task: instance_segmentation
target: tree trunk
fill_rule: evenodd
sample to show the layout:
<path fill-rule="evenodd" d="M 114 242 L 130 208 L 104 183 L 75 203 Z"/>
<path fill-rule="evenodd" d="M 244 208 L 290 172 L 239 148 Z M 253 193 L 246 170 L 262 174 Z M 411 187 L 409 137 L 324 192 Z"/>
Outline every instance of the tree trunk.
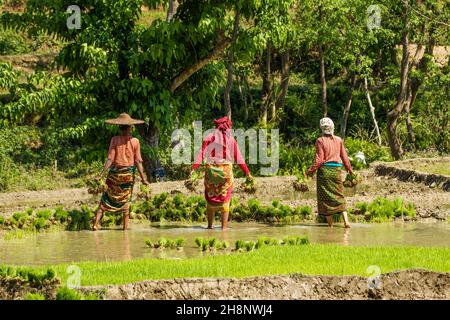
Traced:
<path fill-rule="evenodd" d="M 192 75 L 212 61 L 220 57 L 223 53 L 226 48 L 230 43 L 231 39 L 223 37 L 223 30 L 218 35 L 218 39 L 216 45 L 210 54 L 204 58 L 199 60 L 191 66 L 184 70 L 173 79 L 170 88 L 169 88 L 172 93 L 174 93 L 178 87 L 182 85 L 185 81 L 189 79 Z"/>
<path fill-rule="evenodd" d="M 234 22 L 234 26 L 232 35 L 231 44 L 226 61 L 227 75 L 227 81 L 224 92 L 224 103 L 226 114 L 230 119 L 231 117 L 232 111 L 230 99 L 230 95 L 233 85 L 234 72 L 233 63 L 234 53 L 233 46 L 236 41 L 237 35 L 238 35 L 239 27 L 240 13 L 238 9 L 236 9 Z"/>
<path fill-rule="evenodd" d="M 372 103 L 370 95 L 370 91 L 369 91 L 367 78 L 364 78 L 364 85 L 366 97 L 369 105 L 369 108 L 373 123 L 376 130 L 377 136 L 377 142 L 381 147 L 381 137 L 379 127 L 376 118 L 375 113 L 375 109 Z"/>
<path fill-rule="evenodd" d="M 238 89 L 240 98 L 242 105 L 244 108 L 244 121 L 246 122 L 248 119 L 248 108 L 247 97 L 245 93 L 244 93 L 242 81 L 242 77 L 238 77 Z"/>
<path fill-rule="evenodd" d="M 352 74 L 351 82 L 349 90 L 349 95 L 346 106 L 344 108 L 341 126 L 340 134 L 343 140 L 344 138 L 345 140 L 347 126 L 349 114 L 353 99 L 353 91 L 356 84 L 356 74 Z"/>
<path fill-rule="evenodd" d="M 176 13 L 178 6 L 178 1 L 176 0 L 169 0 L 168 10 L 167 11 L 166 20 L 167 22 L 171 22 L 172 21 L 174 16 Z"/>
<path fill-rule="evenodd" d="M 159 129 L 155 126 L 150 125 L 149 127 L 145 126 L 137 126 L 139 134 L 141 135 L 144 140 L 145 145 L 154 149 L 157 150 L 159 146 L 159 139 L 160 133 Z M 156 157 L 152 157 L 152 155 L 144 152 L 143 151 L 142 155 L 144 162 L 144 168 L 148 177 L 153 177 L 156 169 L 160 166 L 159 158 L 156 152 Z"/>
<path fill-rule="evenodd" d="M 271 83 L 270 79 L 271 71 L 271 56 L 272 50 L 270 41 L 268 41 L 266 46 L 265 55 L 263 61 L 262 73 L 263 77 L 262 91 L 261 106 L 261 120 L 263 125 L 267 125 L 268 108 L 271 98 Z"/>
<path fill-rule="evenodd" d="M 411 144 L 415 147 L 415 136 L 412 123 L 410 112 L 414 105 L 419 91 L 421 86 L 423 82 L 423 79 L 426 75 L 428 71 L 428 65 L 429 59 L 433 54 L 435 43 L 433 36 L 434 29 L 432 27 L 428 34 L 428 40 L 425 49 L 424 53 L 418 64 L 418 68 L 422 74 L 422 78 L 414 78 L 409 81 L 409 88 L 410 94 L 406 103 L 405 108 L 406 118 L 406 122 L 408 134 L 408 139 Z M 419 52 L 419 46 L 417 50 Z"/>
<path fill-rule="evenodd" d="M 290 60 L 289 49 L 287 48 L 281 55 L 281 73 L 280 92 L 277 98 L 276 103 L 276 108 L 279 109 L 284 107 L 286 95 L 287 95 L 289 85 L 290 69 Z"/>
<path fill-rule="evenodd" d="M 322 45 L 320 43 L 319 48 L 320 69 L 321 93 L 322 103 L 322 111 L 323 117 L 326 117 L 328 112 L 327 103 L 327 84 L 326 79 L 325 68 L 324 53 Z"/>
<path fill-rule="evenodd" d="M 388 140 L 392 156 L 397 160 L 403 156 L 404 152 L 402 148 L 401 143 L 397 134 L 398 119 L 404 109 L 407 92 L 407 87 L 409 72 L 409 46 L 408 30 L 409 26 L 408 9 L 408 3 L 404 3 L 404 10 L 403 15 L 404 29 L 402 33 L 402 51 L 401 74 L 401 78 L 399 92 L 394 107 L 387 114 Z"/>
<path fill-rule="evenodd" d="M 244 86 L 245 92 L 246 109 L 245 112 L 244 117 L 246 122 L 248 120 L 249 112 L 249 105 L 252 106 L 253 106 L 253 98 L 248 82 L 246 74 L 245 76 L 244 74 L 241 78 L 242 81 Z M 247 100 L 247 96 L 248 98 L 248 103 Z"/>

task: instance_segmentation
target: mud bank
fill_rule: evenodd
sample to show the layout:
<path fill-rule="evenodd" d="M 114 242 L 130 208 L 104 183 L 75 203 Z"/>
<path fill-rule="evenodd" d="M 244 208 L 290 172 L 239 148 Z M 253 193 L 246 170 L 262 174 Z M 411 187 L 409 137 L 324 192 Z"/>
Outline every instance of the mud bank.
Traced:
<path fill-rule="evenodd" d="M 50 281 L 38 286 L 31 285 L 27 282 L 23 280 L 15 278 L 0 278 L 0 300 L 11 300 L 24 299 L 28 293 L 39 293 L 43 295 L 46 299 L 55 299 L 57 290 L 61 282 L 57 279 Z"/>
<path fill-rule="evenodd" d="M 389 165 L 379 164 L 374 167 L 374 171 L 376 175 L 381 176 L 387 176 L 391 178 L 396 178 L 401 181 L 406 182 L 413 182 L 422 183 L 430 187 L 434 188 L 434 187 L 443 189 L 445 191 L 450 191 L 450 177 L 444 175 L 424 173 L 413 170 L 394 167 Z"/>
<path fill-rule="evenodd" d="M 130 284 L 92 287 L 85 287 L 80 290 L 86 293 L 90 292 L 98 294 L 105 299 L 120 300 L 140 300 L 147 299 L 151 300 L 184 299 L 193 300 L 206 299 L 275 299 L 279 300 L 314 299 L 327 300 L 360 299 L 450 299 L 450 273 L 441 273 L 415 269 L 388 273 L 380 276 L 379 281 L 370 281 L 366 278 L 358 276 L 307 276 L 300 274 L 294 274 L 283 276 L 255 277 L 239 279 L 224 278 L 220 279 L 180 279 L 147 281 Z"/>

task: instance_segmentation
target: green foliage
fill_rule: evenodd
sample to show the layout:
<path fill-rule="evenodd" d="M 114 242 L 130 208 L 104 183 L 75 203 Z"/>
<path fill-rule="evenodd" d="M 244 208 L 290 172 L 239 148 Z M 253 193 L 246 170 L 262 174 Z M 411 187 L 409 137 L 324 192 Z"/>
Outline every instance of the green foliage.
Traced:
<path fill-rule="evenodd" d="M 198 248 L 203 251 L 212 250 L 210 251 L 219 250 L 223 250 L 227 248 L 228 248 L 228 243 L 225 241 L 221 241 L 215 238 L 215 237 L 210 238 L 196 237 L 194 241 Z"/>
<path fill-rule="evenodd" d="M 158 248 L 162 249 L 165 248 L 176 249 L 174 248 L 180 249 L 183 247 L 186 242 L 186 239 L 182 238 L 170 239 L 164 237 L 160 237 L 156 242 L 152 242 L 150 239 L 146 239 L 145 242 L 146 245 L 151 248 Z"/>
<path fill-rule="evenodd" d="M 30 293 L 30 292 L 25 296 L 25 300 L 46 300 L 45 296 L 41 295 L 43 294 L 37 293 Z"/>
<path fill-rule="evenodd" d="M 237 240 L 235 243 L 235 251 L 253 251 L 254 249 L 258 249 L 262 248 L 266 246 L 297 246 L 306 245 L 310 244 L 309 240 L 306 236 L 302 237 L 288 236 L 281 240 L 275 238 L 263 237 L 258 238 L 257 241 L 249 241 Z"/>

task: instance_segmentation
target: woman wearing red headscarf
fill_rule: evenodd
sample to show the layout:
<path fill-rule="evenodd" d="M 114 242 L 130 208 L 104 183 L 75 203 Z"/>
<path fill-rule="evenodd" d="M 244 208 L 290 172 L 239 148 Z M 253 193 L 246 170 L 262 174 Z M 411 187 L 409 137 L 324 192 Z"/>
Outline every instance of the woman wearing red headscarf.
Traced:
<path fill-rule="evenodd" d="M 205 198 L 207 201 L 207 208 L 208 228 L 212 229 L 215 214 L 220 211 L 222 215 L 222 229 L 226 229 L 227 225 L 230 206 L 231 195 L 233 187 L 233 163 L 238 163 L 247 176 L 252 177 L 239 149 L 238 145 L 231 133 L 232 121 L 226 116 L 213 121 L 216 127 L 215 132 L 209 135 L 204 139 L 201 149 L 192 167 L 191 175 L 202 163 L 204 159 L 206 163 L 205 178 L 204 182 L 205 186 Z"/>

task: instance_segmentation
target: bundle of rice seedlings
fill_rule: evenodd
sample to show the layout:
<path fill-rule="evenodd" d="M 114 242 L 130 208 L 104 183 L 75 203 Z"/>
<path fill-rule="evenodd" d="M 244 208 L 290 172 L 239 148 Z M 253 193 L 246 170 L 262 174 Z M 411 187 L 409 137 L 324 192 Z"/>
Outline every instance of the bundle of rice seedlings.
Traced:
<path fill-rule="evenodd" d="M 194 171 L 190 177 L 184 182 L 185 187 L 190 191 L 195 192 L 197 187 L 199 183 L 201 178 L 201 174 Z"/>
<path fill-rule="evenodd" d="M 254 177 L 250 177 L 248 175 L 243 183 L 242 182 L 241 188 L 244 192 L 249 193 L 251 194 L 256 192 L 257 188 L 256 187 L 256 181 Z"/>
<path fill-rule="evenodd" d="M 361 183 L 362 179 L 358 174 L 354 173 L 352 174 L 347 174 L 345 180 L 343 184 L 345 188 L 346 187 L 350 188 L 355 186 Z"/>
<path fill-rule="evenodd" d="M 103 180 L 93 179 L 88 179 L 90 180 L 86 180 L 86 185 L 88 189 L 88 193 L 91 194 L 95 195 L 100 194 L 104 192 L 109 188 Z"/>
<path fill-rule="evenodd" d="M 151 187 L 148 185 L 141 184 L 140 187 L 140 191 L 137 196 L 138 199 L 150 200 L 151 198 Z"/>
<path fill-rule="evenodd" d="M 298 191 L 303 192 L 309 191 L 309 189 L 306 183 L 306 178 L 302 175 L 297 175 L 297 180 L 293 181 L 293 186 L 294 190 Z"/>

